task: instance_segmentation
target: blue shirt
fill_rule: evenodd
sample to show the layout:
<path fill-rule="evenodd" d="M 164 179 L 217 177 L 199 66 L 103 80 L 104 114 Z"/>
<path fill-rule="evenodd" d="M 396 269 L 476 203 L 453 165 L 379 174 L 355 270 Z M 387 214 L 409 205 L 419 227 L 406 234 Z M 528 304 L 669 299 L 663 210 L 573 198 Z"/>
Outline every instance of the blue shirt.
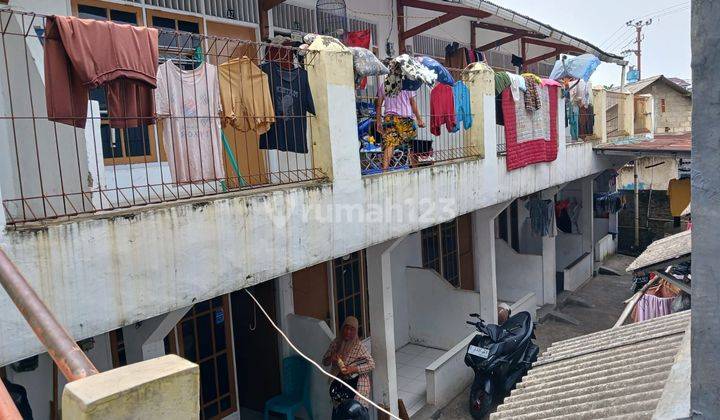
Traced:
<path fill-rule="evenodd" d="M 453 132 L 459 131 L 461 124 L 465 130 L 469 129 L 472 125 L 473 119 L 471 111 L 469 90 L 465 84 L 461 81 L 457 81 L 453 87 L 454 104 L 455 108 L 456 122 L 455 128 Z"/>

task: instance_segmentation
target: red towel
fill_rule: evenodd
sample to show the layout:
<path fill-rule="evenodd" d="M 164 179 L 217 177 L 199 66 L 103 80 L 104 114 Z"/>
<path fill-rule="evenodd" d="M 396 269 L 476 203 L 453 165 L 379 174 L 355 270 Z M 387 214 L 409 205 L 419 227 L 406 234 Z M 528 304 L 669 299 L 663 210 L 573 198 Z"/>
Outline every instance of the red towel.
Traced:
<path fill-rule="evenodd" d="M 430 130 L 433 135 L 439 136 L 441 132 L 441 126 L 445 124 L 447 130 L 452 132 L 455 128 L 456 120 L 452 87 L 445 84 L 439 84 L 431 90 L 430 99 Z"/>
<path fill-rule="evenodd" d="M 96 20 L 62 16 L 53 16 L 46 19 L 44 59 L 48 119 L 81 128 L 85 127 L 89 89 L 105 86 L 107 90 L 108 111 L 111 127 L 124 128 L 153 123 L 154 113 L 154 99 L 153 90 L 156 86 L 156 76 L 158 65 L 158 33 L 156 29 Z"/>

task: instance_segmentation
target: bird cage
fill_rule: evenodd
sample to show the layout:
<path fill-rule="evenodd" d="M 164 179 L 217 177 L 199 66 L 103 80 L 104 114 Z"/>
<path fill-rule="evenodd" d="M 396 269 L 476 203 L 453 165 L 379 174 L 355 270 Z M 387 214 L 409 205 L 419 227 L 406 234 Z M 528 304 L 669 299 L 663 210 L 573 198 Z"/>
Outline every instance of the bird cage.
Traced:
<path fill-rule="evenodd" d="M 347 12 L 346 5 L 344 0 L 318 0 L 316 4 L 316 10 L 317 30 L 319 34 L 332 36 L 341 39 L 347 34 Z"/>

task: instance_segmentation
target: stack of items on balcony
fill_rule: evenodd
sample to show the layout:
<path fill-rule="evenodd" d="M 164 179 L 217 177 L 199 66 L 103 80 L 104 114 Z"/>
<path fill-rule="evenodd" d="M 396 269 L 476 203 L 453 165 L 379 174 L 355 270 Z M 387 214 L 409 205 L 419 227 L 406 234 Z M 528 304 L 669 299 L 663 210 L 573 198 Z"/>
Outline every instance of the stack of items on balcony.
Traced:
<path fill-rule="evenodd" d="M 110 127 L 127 128 L 154 123 L 156 117 L 165 119 L 162 138 L 173 181 L 177 183 L 192 183 L 225 179 L 222 149 L 232 153 L 222 133 L 221 123 L 256 141 L 258 149 L 308 153 L 306 114 L 315 112 L 306 70 L 287 38 L 275 39 L 266 47 L 264 63 L 259 67 L 248 57 L 233 59 L 217 67 L 205 61 L 201 50 L 165 47 L 160 55 L 157 29 L 73 17 L 55 16 L 47 18 L 45 52 L 46 96 L 49 120 L 85 128 L 89 88 L 106 87 Z M 236 175 L 241 177 L 235 163 Z"/>
<path fill-rule="evenodd" d="M 564 56 L 556 62 L 551 73 L 551 79 L 562 82 L 566 109 L 566 117 L 565 126 L 569 129 L 572 140 L 583 139 L 592 135 L 594 127 L 594 110 L 591 102 L 592 86 L 588 80 L 600 64 L 600 60 L 592 54 L 583 54 L 576 57 Z"/>
<path fill-rule="evenodd" d="M 495 73 L 496 112 L 497 124 L 505 126 L 506 148 L 507 156 L 506 161 L 507 169 L 511 170 L 537 163 L 554 161 L 557 156 L 558 135 L 557 124 L 558 82 L 550 79 L 543 79 L 533 73 L 525 73 L 521 75 L 500 71 Z"/>

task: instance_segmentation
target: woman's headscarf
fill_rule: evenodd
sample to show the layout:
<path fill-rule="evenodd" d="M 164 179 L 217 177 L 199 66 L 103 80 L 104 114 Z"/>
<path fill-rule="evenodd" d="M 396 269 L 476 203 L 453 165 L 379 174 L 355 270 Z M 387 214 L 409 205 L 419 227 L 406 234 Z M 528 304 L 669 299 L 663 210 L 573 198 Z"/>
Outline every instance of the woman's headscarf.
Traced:
<path fill-rule="evenodd" d="M 339 341 L 338 354 L 344 359 L 346 359 L 351 350 L 361 343 L 357 334 L 359 326 L 359 322 L 357 318 L 353 316 L 347 316 L 344 321 L 340 333 Z M 343 333 L 344 328 L 348 325 L 354 327 L 356 331 L 355 337 L 351 340 L 345 340 Z"/>

